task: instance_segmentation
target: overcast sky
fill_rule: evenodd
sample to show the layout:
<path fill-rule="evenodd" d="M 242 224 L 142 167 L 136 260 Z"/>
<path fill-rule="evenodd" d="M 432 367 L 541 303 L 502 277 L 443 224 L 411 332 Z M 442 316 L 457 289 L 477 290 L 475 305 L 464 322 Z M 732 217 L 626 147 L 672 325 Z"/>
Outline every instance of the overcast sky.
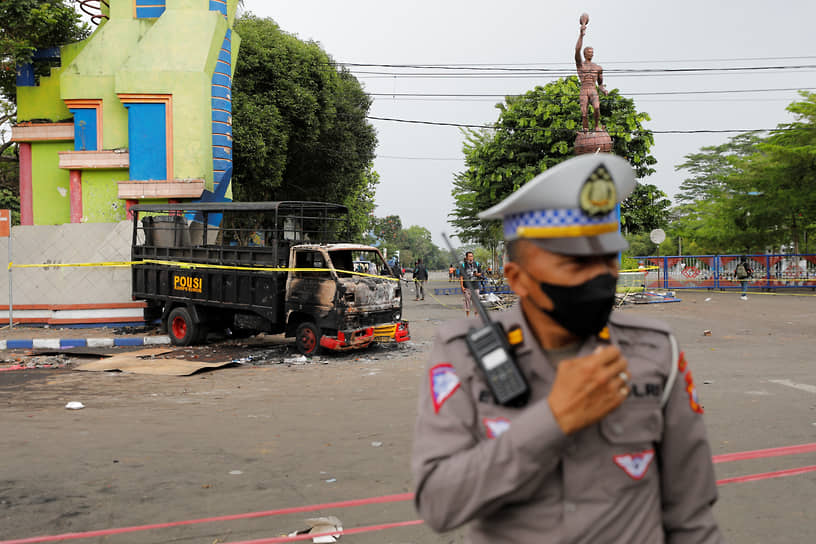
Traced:
<path fill-rule="evenodd" d="M 595 62 L 604 66 L 607 86 L 635 99 L 636 107 L 652 116 L 647 127 L 657 131 L 688 130 L 763 129 L 792 120 L 784 108 L 797 97 L 795 91 L 733 92 L 718 94 L 646 94 L 685 91 L 816 88 L 816 43 L 813 39 L 816 2 L 759 0 L 659 2 L 655 1 L 551 1 L 421 0 L 397 2 L 380 0 L 245 0 L 245 10 L 275 20 L 284 30 L 302 39 L 317 41 L 338 63 L 439 65 L 472 64 L 518 68 L 523 65 L 571 71 L 581 12 L 591 15 L 585 44 L 595 47 Z M 405 225 L 427 226 L 440 246 L 453 203 L 451 192 L 453 175 L 463 169 L 462 136 L 459 128 L 372 121 L 379 138 L 375 168 L 382 175 L 376 198 L 378 216 L 398 214 Z M 406 68 L 352 67 L 368 92 L 391 94 L 375 98 L 370 116 L 466 124 L 489 124 L 497 120 L 496 98 L 433 98 L 399 97 L 394 94 L 518 94 L 555 79 L 550 75 L 479 78 L 458 76 L 455 71 L 447 78 L 364 74 L 359 72 L 412 72 Z M 684 175 L 674 170 L 686 154 L 726 141 L 731 134 L 657 134 L 652 152 L 658 161 L 656 173 L 646 179 L 674 197 Z M 755 67 L 751 70 L 727 72 L 613 73 L 613 69 L 670 69 Z"/>

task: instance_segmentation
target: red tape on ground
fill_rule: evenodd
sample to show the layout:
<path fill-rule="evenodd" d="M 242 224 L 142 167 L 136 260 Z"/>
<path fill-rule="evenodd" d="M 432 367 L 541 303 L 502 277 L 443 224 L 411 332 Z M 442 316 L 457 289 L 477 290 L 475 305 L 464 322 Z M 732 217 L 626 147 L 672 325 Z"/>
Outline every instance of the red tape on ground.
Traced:
<path fill-rule="evenodd" d="M 717 485 L 725 485 L 733 483 L 738 483 L 755 481 L 767 479 L 798 475 L 816 471 L 816 465 L 810 466 L 756 474 L 729 478 L 717 481 Z"/>
<path fill-rule="evenodd" d="M 264 511 L 207 518 L 103 530 L 26 538 L 22 539 L 0 541 L 0 544 L 30 544 L 80 539 L 183 526 L 196 524 L 238 520 L 323 510 L 344 508 L 374 504 L 409 501 L 413 499 L 412 492 L 378 497 Z M 816 443 L 718 455 L 712 457 L 713 463 L 718 463 L 807 453 L 816 451 Z M 816 471 L 816 465 L 718 480 L 717 484 L 722 485 L 798 475 Z M 344 530 L 342 534 L 352 534 L 420 524 L 421 520 L 402 522 Z M 254 544 L 297 541 L 314 538 L 315 535 L 300 535 L 296 537 L 276 537 L 272 539 L 238 542 L 231 544 Z"/>
<path fill-rule="evenodd" d="M 0 544 L 31 544 L 43 542 L 52 542 L 113 535 L 198 524 L 256 518 L 272 516 L 360 506 L 366 505 L 408 501 L 413 499 L 413 493 L 400 494 L 314 505 L 295 507 L 273 510 L 231 515 L 146 525 L 93 531 L 80 533 L 67 533 L 59 535 L 44 536 L 13 540 L 0 541 Z"/>
<path fill-rule="evenodd" d="M 315 534 L 306 534 L 294 536 L 275 537 L 248 541 L 234 542 L 227 544 L 271 544 L 300 541 L 303 540 L 311 540 L 317 537 L 324 536 L 350 535 L 403 527 L 419 525 L 425 523 L 421 520 L 414 520 L 410 521 L 400 522 L 349 529 L 338 532 L 334 532 Z"/>
<path fill-rule="evenodd" d="M 816 443 L 767 449 L 726 454 L 717 455 L 712 457 L 713 463 L 717 463 L 763 458 L 791 455 L 805 453 L 816 452 Z"/>

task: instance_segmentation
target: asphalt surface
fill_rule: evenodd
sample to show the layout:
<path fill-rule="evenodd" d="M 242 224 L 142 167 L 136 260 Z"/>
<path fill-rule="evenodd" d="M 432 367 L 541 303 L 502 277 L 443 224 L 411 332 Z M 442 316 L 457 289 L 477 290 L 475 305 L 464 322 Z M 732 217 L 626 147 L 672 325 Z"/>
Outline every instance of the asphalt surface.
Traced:
<path fill-rule="evenodd" d="M 378 347 L 355 353 L 300 360 L 290 344 L 274 337 L 266 343 L 228 342 L 176 353 L 190 359 L 238 361 L 236 366 L 185 378 L 72 371 L 73 358 L 58 367 L 0 372 L 0 541 L 207 518 L 411 492 L 409 457 L 417 393 L 435 327 L 443 320 L 461 316 L 460 297 L 447 296 L 416 302 L 408 296 L 404 313 L 411 322 L 413 342 L 399 347 Z M 680 303 L 628 306 L 621 310 L 660 319 L 672 325 L 693 371 L 703 405 L 714 455 L 816 443 L 816 372 L 814 368 L 816 297 L 753 295 L 741 302 L 737 294 L 679 292 Z M 729 542 L 789 544 L 812 542 L 816 533 L 816 471 L 802 474 L 722 485 L 715 513 Z M 335 515 L 349 528 L 417 519 L 410 501 L 192 524 L 77 540 L 98 543 L 190 542 L 213 544 L 274 537 L 306 527 L 305 518 Z M 716 473 L 722 479 L 816 465 L 816 452 L 717 463 Z M 438 536 L 422 525 L 342 537 L 341 543 L 461 543 L 463 531 Z M 27 361 L 31 353 L 4 354 L 8 365 Z M 68 401 L 81 401 L 86 408 L 75 411 L 64 408 Z M 449 285 L 441 280 L 428 287 Z"/>

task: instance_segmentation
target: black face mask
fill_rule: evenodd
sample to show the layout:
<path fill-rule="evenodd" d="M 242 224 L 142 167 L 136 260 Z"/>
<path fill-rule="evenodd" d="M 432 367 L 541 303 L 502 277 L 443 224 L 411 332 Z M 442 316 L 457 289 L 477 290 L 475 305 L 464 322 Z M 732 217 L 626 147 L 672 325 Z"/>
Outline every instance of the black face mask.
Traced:
<path fill-rule="evenodd" d="M 553 310 L 547 310 L 533 303 L 538 309 L 547 314 L 560 325 L 574 335 L 582 338 L 598 334 L 606 325 L 614 305 L 617 280 L 612 274 L 602 274 L 582 284 L 575 286 L 563 286 L 544 283 L 539 284 L 541 289 L 552 301 L 554 306 Z"/>

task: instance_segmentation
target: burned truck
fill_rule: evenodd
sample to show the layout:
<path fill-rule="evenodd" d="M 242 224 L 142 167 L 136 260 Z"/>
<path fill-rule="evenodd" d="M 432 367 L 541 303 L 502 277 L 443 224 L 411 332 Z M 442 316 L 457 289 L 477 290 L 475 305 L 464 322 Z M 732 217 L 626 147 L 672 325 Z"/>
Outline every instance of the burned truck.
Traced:
<path fill-rule="evenodd" d="M 410 339 L 408 323 L 402 319 L 402 292 L 399 278 L 394 276 L 378 248 L 344 242 L 348 213 L 344 206 L 329 203 L 288 201 L 248 203 L 196 203 L 141 205 L 131 207 L 133 221 L 132 264 L 133 299 L 147 301 L 146 320 L 159 320 L 173 344 L 183 346 L 205 342 L 210 332 L 223 331 L 238 337 L 262 332 L 294 337 L 298 351 L 309 356 L 324 350 L 343 350 L 366 347 L 376 342 L 403 342 Z M 358 265 L 366 261 L 365 271 Z"/>

